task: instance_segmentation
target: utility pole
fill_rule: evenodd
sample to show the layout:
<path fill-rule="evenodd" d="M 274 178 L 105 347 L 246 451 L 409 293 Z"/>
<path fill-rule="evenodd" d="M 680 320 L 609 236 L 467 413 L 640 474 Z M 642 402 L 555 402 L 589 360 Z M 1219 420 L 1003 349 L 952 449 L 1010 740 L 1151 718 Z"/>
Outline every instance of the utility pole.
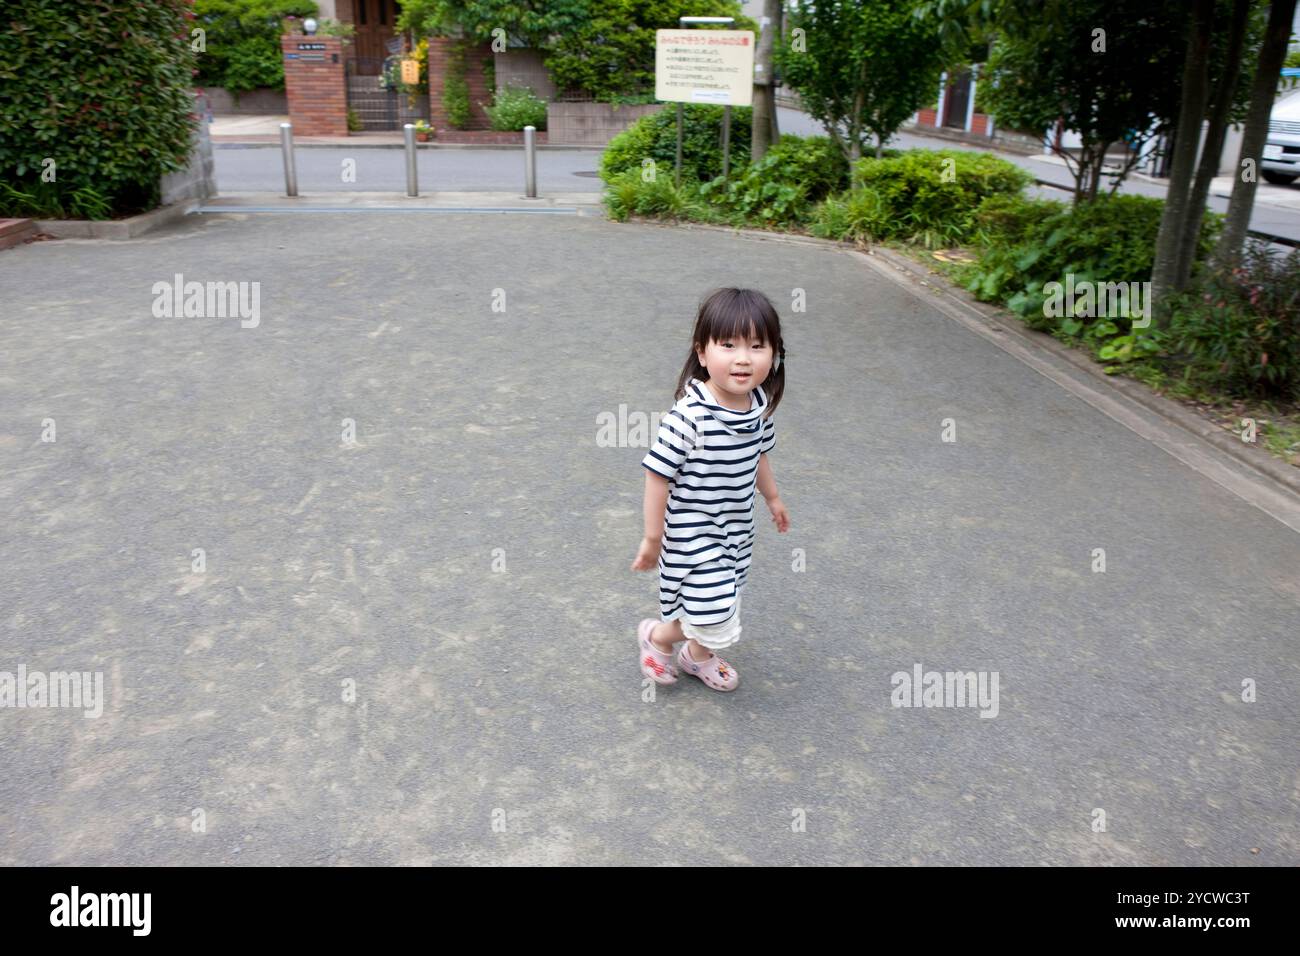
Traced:
<path fill-rule="evenodd" d="M 777 132 L 775 95 L 776 89 L 773 65 L 773 50 L 780 26 L 781 0 L 764 0 L 763 14 L 760 21 L 761 31 L 757 44 L 755 61 L 751 145 L 751 162 L 759 162 L 778 136 Z"/>

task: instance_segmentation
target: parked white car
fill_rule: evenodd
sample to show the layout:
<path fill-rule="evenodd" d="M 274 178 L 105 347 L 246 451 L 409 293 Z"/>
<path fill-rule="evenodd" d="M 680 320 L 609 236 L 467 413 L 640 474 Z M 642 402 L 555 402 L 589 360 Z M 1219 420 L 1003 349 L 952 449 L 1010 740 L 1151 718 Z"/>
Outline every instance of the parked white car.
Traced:
<path fill-rule="evenodd" d="M 1271 183 L 1282 185 L 1291 183 L 1300 177 L 1300 92 L 1295 92 L 1278 102 L 1271 111 L 1269 127 L 1261 165 L 1262 174 L 1265 180 Z"/>

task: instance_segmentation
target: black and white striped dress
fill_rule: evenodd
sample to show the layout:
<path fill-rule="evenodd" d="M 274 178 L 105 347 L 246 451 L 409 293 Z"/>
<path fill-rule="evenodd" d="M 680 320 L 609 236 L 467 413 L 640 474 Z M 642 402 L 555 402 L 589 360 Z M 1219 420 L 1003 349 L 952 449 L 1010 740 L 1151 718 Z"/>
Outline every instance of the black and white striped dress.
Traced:
<path fill-rule="evenodd" d="M 680 618 L 695 626 L 722 624 L 731 618 L 748 573 L 755 533 L 754 506 L 758 457 L 775 446 L 774 422 L 762 419 L 769 400 L 760 385 L 751 394 L 751 409 L 741 412 L 722 406 L 703 382 L 695 378 L 687 387 L 686 393 L 663 419 L 655 442 L 641 464 L 670 481 L 663 543 L 658 563 L 661 618 L 664 622 Z"/>

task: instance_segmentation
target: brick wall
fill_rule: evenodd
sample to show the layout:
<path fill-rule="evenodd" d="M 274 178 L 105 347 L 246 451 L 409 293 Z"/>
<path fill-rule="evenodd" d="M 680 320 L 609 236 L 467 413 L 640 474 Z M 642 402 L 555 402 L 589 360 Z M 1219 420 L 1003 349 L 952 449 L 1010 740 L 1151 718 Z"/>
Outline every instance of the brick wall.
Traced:
<path fill-rule="evenodd" d="M 295 135 L 347 136 L 347 101 L 344 60 L 340 37 L 286 34 L 281 37 L 288 108 Z"/>
<path fill-rule="evenodd" d="M 431 123 L 439 131 L 451 128 L 443 101 L 447 73 L 453 44 L 464 42 L 464 75 L 469 89 L 470 113 L 466 130 L 490 130 L 490 121 L 481 104 L 492 104 L 493 96 L 487 85 L 483 64 L 493 62 L 495 57 L 489 42 L 474 44 L 447 37 L 430 37 L 428 41 L 428 68 Z"/>

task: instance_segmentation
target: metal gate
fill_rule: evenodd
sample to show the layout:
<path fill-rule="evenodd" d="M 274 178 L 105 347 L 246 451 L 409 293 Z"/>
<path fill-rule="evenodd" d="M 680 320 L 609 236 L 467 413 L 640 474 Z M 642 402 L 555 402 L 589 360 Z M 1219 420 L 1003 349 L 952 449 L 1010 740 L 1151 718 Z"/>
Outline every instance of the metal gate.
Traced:
<path fill-rule="evenodd" d="M 366 57 L 354 57 L 347 59 L 345 73 L 349 115 L 355 114 L 360 123 L 360 131 L 385 131 L 400 130 L 404 124 L 430 119 L 429 94 L 418 92 L 412 95 L 400 91 L 394 82 L 399 75 L 401 55 L 391 55 L 385 59 Z"/>

